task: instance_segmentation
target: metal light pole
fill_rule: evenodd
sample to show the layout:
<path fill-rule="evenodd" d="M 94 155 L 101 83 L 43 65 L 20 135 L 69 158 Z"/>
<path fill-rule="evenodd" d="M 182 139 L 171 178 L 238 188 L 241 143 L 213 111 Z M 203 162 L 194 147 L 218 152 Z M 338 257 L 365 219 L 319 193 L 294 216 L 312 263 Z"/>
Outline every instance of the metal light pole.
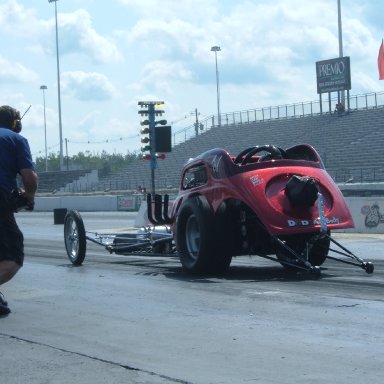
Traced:
<path fill-rule="evenodd" d="M 48 0 L 49 3 L 54 2 L 55 4 L 55 10 L 56 32 L 56 44 L 57 66 L 57 73 L 58 95 L 58 102 L 59 122 L 59 126 L 60 146 L 60 170 L 63 170 L 63 149 L 62 128 L 61 107 L 60 81 L 60 76 L 59 55 L 58 33 L 57 7 L 57 4 L 56 4 L 58 0 Z"/>
<path fill-rule="evenodd" d="M 217 104 L 218 122 L 218 126 L 221 126 L 221 121 L 220 102 L 220 98 L 219 79 L 219 75 L 217 57 L 217 52 L 222 50 L 221 49 L 220 46 L 215 46 L 211 47 L 211 49 L 215 54 L 216 72 L 217 93 Z"/>
<path fill-rule="evenodd" d="M 337 0 L 338 12 L 338 30 L 339 50 L 339 57 L 343 57 L 343 47 L 342 28 L 341 8 L 341 5 L 340 0 Z M 345 92 L 344 90 L 339 93 L 340 95 L 341 93 L 341 102 L 345 107 Z M 340 102 L 340 100 L 337 101 Z"/>
<path fill-rule="evenodd" d="M 47 140 L 46 121 L 46 111 L 45 94 L 45 90 L 47 90 L 47 86 L 45 85 L 41 85 L 40 88 L 43 92 L 43 96 L 44 114 L 44 127 L 45 145 L 45 170 L 47 173 L 48 169 L 47 150 Z"/>

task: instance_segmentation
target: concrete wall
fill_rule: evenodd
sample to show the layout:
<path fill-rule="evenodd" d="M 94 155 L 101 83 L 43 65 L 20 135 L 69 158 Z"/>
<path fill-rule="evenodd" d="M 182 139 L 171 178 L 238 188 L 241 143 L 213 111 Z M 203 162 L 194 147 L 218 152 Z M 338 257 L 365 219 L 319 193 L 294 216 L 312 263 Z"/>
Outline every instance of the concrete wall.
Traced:
<path fill-rule="evenodd" d="M 347 197 L 346 200 L 349 207 L 351 211 L 355 226 L 354 232 L 363 233 L 384 234 L 384 197 Z"/>
<path fill-rule="evenodd" d="M 88 196 L 74 195 L 70 195 L 66 196 L 36 197 L 35 204 L 35 211 L 49 211 L 60 208 L 75 209 L 81 211 L 138 211 L 143 197 L 142 195 L 129 195 L 125 196 L 121 195 L 92 195 Z"/>
<path fill-rule="evenodd" d="M 45 197 L 36 197 L 35 211 L 50 211 L 59 208 L 75 209 L 81 211 L 138 211 L 142 204 L 138 217 L 137 226 L 143 225 L 147 222 L 144 217 L 146 214 L 146 204 L 142 195 L 114 196 L 116 195 L 97 195 L 93 196 L 67 196 Z M 347 231 L 349 232 L 368 233 L 384 233 L 384 197 L 347 197 L 346 200 L 352 214 L 355 225 L 355 229 Z"/>

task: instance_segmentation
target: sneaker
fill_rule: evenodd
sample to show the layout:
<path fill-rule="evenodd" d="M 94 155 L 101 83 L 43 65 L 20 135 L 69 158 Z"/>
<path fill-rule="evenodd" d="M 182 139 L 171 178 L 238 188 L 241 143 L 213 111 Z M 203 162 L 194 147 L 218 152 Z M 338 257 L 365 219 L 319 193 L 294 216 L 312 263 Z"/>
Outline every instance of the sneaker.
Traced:
<path fill-rule="evenodd" d="M 6 300 L 5 300 L 3 295 L 0 291 L 0 316 L 4 316 L 9 314 L 11 312 L 9 308 L 8 309 L 8 304 Z"/>

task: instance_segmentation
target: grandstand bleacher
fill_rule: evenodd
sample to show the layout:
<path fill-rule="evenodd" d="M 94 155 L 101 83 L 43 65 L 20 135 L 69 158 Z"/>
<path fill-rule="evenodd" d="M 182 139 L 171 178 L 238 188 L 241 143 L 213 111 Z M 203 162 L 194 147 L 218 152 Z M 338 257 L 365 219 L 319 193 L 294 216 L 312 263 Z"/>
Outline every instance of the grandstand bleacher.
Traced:
<path fill-rule="evenodd" d="M 223 148 L 232 154 L 236 154 L 246 147 L 263 144 L 274 144 L 285 149 L 299 143 L 305 143 L 313 145 L 322 158 L 327 170 L 336 182 L 352 181 L 357 182 L 373 182 L 384 181 L 384 107 L 369 109 L 355 110 L 339 114 L 321 114 L 296 118 L 285 118 L 239 124 L 232 124 L 219 127 L 214 127 L 173 147 L 172 152 L 168 154 L 165 160 L 158 160 L 158 167 L 155 172 L 156 188 L 161 189 L 177 188 L 181 169 L 187 160 L 211 148 Z M 102 190 L 135 190 L 139 185 L 149 190 L 151 186 L 151 174 L 148 161 L 142 160 L 137 160 L 127 168 L 107 178 L 101 179 L 95 189 Z"/>
<path fill-rule="evenodd" d="M 207 118 L 212 120 L 212 125 L 195 135 L 194 129 L 192 136 L 173 146 L 172 152 L 167 154 L 165 160 L 158 160 L 155 175 L 156 190 L 174 190 L 178 188 L 181 170 L 186 161 L 209 149 L 222 148 L 235 155 L 245 148 L 253 145 L 274 144 L 284 149 L 300 143 L 312 144 L 322 157 L 326 169 L 337 183 L 354 182 L 384 182 L 384 103 L 378 105 L 375 93 L 373 107 L 367 104 L 368 97 L 364 96 L 365 105 L 358 107 L 359 98 L 355 100 L 355 109 L 348 110 L 343 113 L 313 113 L 311 102 L 309 114 L 305 114 L 305 106 L 301 107 L 302 113 L 292 116 L 283 116 L 278 112 L 277 117 L 273 117 L 270 109 L 269 118 L 260 120 L 249 121 L 250 111 L 245 111 L 247 119 L 232 120 L 222 119 L 225 125 L 220 126 L 214 125 L 214 118 Z M 83 187 L 81 191 L 64 187 L 88 171 L 48 172 L 39 174 L 40 180 L 39 192 L 49 192 L 63 190 L 70 192 L 109 191 L 134 191 L 145 188 L 148 192 L 151 188 L 151 172 L 148 160 L 137 159 L 124 169 Z M 254 115 L 256 120 L 257 115 L 255 110 Z"/>
<path fill-rule="evenodd" d="M 64 188 L 69 184 L 78 179 L 84 176 L 91 171 L 87 170 L 71 170 L 67 171 L 56 171 L 40 172 L 38 173 L 39 179 L 39 193 L 48 193 L 57 192 Z"/>

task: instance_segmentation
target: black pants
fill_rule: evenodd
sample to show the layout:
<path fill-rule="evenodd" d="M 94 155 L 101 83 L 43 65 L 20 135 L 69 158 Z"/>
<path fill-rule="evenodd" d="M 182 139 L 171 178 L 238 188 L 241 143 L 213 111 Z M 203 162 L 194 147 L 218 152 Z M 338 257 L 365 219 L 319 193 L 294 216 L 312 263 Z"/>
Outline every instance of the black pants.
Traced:
<path fill-rule="evenodd" d="M 24 241 L 23 235 L 16 222 L 13 211 L 10 208 L 10 197 L 8 193 L 0 190 L 0 261 L 10 260 L 15 262 L 21 266 L 23 265 L 24 255 Z"/>

